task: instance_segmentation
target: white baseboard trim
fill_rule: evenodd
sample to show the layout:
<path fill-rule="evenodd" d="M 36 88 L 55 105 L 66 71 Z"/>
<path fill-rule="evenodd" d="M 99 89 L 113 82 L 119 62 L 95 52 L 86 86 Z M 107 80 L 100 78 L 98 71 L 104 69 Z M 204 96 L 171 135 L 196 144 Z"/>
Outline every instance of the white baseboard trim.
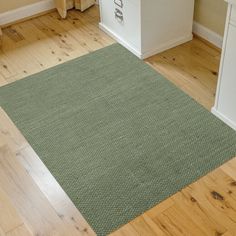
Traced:
<path fill-rule="evenodd" d="M 42 0 L 42 1 L 22 7 L 12 10 L 2 13 L 0 13 L 0 25 L 6 25 L 13 22 L 41 13 L 48 10 L 55 9 L 55 5 L 53 0 Z"/>
<path fill-rule="evenodd" d="M 101 23 L 99 23 L 99 25 L 100 29 L 101 29 L 110 36 L 122 45 L 129 50 L 138 57 L 141 58 L 142 58 L 142 56 L 138 49 L 137 49 L 133 46 L 128 43 L 124 40 L 118 35 L 111 30 L 103 24 Z"/>
<path fill-rule="evenodd" d="M 214 115 L 220 119 L 229 126 L 235 130 L 236 130 L 236 123 L 231 120 L 218 111 L 214 106 L 211 110 L 211 111 Z"/>
<path fill-rule="evenodd" d="M 195 21 L 193 23 L 193 32 L 197 35 L 208 41 L 214 45 L 219 48 L 222 48 L 223 41 L 223 37 L 220 35 L 211 30 L 200 24 Z"/>
<path fill-rule="evenodd" d="M 106 33 L 122 45 L 129 50 L 134 54 L 141 59 L 144 59 L 174 47 L 186 42 L 192 40 L 192 34 L 179 38 L 177 38 L 164 44 L 159 46 L 159 47 L 149 51 L 143 52 L 139 49 L 136 48 L 128 42 L 114 32 L 103 24 L 101 23 L 99 23 L 99 27 Z"/>
<path fill-rule="evenodd" d="M 141 54 L 141 59 L 144 59 L 154 55 L 162 52 L 175 47 L 182 44 L 192 40 L 193 39 L 193 35 L 191 34 L 189 35 L 188 35 L 178 38 L 175 39 L 167 42 L 165 44 L 159 45 L 159 47 L 155 49 L 145 52 Z"/>

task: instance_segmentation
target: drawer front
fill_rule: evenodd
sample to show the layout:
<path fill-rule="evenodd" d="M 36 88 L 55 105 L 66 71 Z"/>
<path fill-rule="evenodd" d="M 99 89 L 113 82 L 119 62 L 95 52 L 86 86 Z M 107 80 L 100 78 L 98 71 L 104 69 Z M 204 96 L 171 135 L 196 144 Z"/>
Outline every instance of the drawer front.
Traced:
<path fill-rule="evenodd" d="M 100 5 L 101 23 L 106 27 L 125 41 L 132 45 L 136 48 L 139 48 L 141 44 L 141 17 L 140 4 L 140 0 L 101 0 Z"/>

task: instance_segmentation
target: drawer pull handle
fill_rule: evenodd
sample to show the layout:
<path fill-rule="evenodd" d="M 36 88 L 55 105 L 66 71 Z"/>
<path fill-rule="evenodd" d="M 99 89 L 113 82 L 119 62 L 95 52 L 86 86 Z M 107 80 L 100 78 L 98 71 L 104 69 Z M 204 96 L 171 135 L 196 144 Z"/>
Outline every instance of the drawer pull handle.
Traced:
<path fill-rule="evenodd" d="M 115 17 L 119 22 L 123 22 L 123 20 L 124 20 L 122 11 L 116 8 L 115 11 Z"/>
<path fill-rule="evenodd" d="M 123 0 L 114 0 L 114 2 L 118 7 L 123 8 Z"/>

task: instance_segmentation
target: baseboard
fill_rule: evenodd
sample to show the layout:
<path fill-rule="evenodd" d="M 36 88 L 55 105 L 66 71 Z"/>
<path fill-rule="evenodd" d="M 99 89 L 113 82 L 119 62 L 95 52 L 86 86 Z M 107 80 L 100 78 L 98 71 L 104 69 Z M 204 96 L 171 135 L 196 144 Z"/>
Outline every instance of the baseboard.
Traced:
<path fill-rule="evenodd" d="M 193 35 L 191 33 L 190 35 L 182 36 L 184 37 L 177 38 L 171 41 L 166 42 L 166 43 L 161 45 L 157 48 L 146 52 L 142 53 L 141 57 L 143 58 L 141 59 L 144 59 L 154 55 L 162 52 L 175 47 L 182 44 L 192 40 L 193 39 Z"/>
<path fill-rule="evenodd" d="M 101 29 L 110 36 L 122 45 L 129 50 L 138 57 L 142 59 L 143 59 L 141 54 L 138 49 L 137 49 L 133 46 L 127 42 L 123 40 L 120 36 L 115 33 L 103 24 L 101 23 L 99 23 L 99 25 L 100 29 Z"/>
<path fill-rule="evenodd" d="M 159 47 L 152 50 L 146 52 L 142 52 L 138 49 L 136 48 L 128 42 L 126 41 L 110 29 L 103 24 L 101 23 L 100 22 L 99 26 L 101 29 L 118 42 L 133 53 L 134 54 L 141 59 L 145 59 L 156 54 L 164 51 L 189 41 L 193 38 L 192 34 L 179 38 L 175 39 L 164 44 L 159 46 Z"/>
<path fill-rule="evenodd" d="M 200 24 L 195 21 L 194 20 L 193 27 L 193 33 L 199 36 L 207 41 L 208 41 L 214 45 L 219 48 L 222 48 L 223 41 L 223 37 L 220 35 L 211 30 Z"/>
<path fill-rule="evenodd" d="M 214 115 L 220 119 L 229 126 L 235 130 L 236 130 L 236 123 L 229 119 L 218 111 L 214 106 L 211 110 L 211 111 Z"/>
<path fill-rule="evenodd" d="M 19 21 L 19 20 L 33 16 L 50 10 L 55 9 L 55 5 L 53 0 L 42 0 L 42 1 L 19 8 L 7 12 L 1 13 L 0 14 L 0 25 L 7 25 L 13 22 Z"/>

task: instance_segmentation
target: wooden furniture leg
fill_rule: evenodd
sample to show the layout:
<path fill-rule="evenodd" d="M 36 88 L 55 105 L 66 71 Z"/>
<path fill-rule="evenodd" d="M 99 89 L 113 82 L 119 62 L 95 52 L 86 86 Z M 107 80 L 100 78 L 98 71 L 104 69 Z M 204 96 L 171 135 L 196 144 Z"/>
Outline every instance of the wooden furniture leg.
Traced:
<path fill-rule="evenodd" d="M 95 4 L 95 0 L 75 0 L 75 8 L 80 10 L 83 11 L 90 7 L 91 6 Z"/>
<path fill-rule="evenodd" d="M 67 12 L 67 1 L 65 0 L 54 0 L 56 5 L 56 7 L 58 11 L 58 12 L 62 18 L 66 18 Z"/>

